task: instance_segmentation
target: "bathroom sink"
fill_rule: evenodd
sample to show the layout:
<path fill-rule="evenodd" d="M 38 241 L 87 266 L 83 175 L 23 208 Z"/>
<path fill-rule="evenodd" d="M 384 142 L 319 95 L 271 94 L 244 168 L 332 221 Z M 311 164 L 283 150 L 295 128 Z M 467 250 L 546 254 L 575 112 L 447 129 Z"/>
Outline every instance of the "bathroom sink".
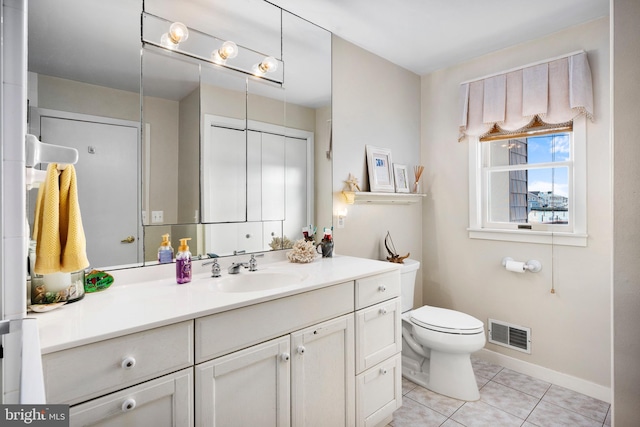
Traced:
<path fill-rule="evenodd" d="M 261 270 L 254 272 L 243 272 L 238 274 L 225 276 L 217 280 L 216 284 L 218 289 L 224 292 L 251 292 L 275 289 L 296 284 L 304 280 L 308 276 L 290 272 Z"/>

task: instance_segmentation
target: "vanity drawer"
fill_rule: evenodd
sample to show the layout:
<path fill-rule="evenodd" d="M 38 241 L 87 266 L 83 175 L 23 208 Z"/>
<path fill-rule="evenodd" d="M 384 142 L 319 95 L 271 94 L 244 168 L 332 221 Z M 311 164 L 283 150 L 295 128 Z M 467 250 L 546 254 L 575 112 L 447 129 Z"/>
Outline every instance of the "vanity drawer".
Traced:
<path fill-rule="evenodd" d="M 179 323 L 44 355 L 42 357 L 47 402 L 74 404 L 166 374 L 193 365 L 193 321 L 187 321 Z"/>
<path fill-rule="evenodd" d="M 396 271 L 381 274 L 356 280 L 356 297 L 356 309 L 360 309 L 395 297 L 399 296 L 401 291 L 400 284 L 400 273 L 397 269 Z"/>
<path fill-rule="evenodd" d="M 196 319 L 195 328 L 195 347 L 196 363 L 200 363 L 267 340 L 284 335 L 302 328 L 349 313 L 353 312 L 354 300 L 353 282 L 351 281 L 295 295 Z"/>
<path fill-rule="evenodd" d="M 86 402 L 70 408 L 70 427 L 91 425 L 112 426 L 122 426 L 189 427 L 193 426 L 194 398 L 193 369 L 189 368 Z"/>
<path fill-rule="evenodd" d="M 356 314 L 356 372 L 359 373 L 394 355 L 402 350 L 401 319 L 401 300 L 397 297 L 391 300 L 360 310 Z"/>
<path fill-rule="evenodd" d="M 401 353 L 396 354 L 398 355 L 392 357 L 359 375 L 356 378 L 356 427 L 373 427 L 377 425 L 391 414 L 402 405 Z"/>

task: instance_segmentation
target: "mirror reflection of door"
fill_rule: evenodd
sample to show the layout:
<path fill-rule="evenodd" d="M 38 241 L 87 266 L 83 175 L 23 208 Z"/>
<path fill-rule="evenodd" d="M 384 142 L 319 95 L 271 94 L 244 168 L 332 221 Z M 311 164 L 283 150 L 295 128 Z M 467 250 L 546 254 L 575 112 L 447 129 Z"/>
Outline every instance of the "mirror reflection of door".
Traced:
<path fill-rule="evenodd" d="M 141 261 L 142 245 L 139 239 L 139 205 L 138 150 L 139 123 L 77 114 L 34 109 L 32 113 L 32 121 L 37 121 L 40 128 L 40 138 L 42 142 L 77 148 L 80 157 L 75 167 L 76 171 L 79 201 L 87 244 L 87 255 L 92 267 L 134 265 Z"/>

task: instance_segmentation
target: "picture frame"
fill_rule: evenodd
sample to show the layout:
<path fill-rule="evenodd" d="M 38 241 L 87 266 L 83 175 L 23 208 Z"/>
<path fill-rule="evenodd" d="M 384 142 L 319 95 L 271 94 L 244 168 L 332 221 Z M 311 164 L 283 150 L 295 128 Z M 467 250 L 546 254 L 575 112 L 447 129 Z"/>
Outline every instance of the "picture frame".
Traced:
<path fill-rule="evenodd" d="M 409 184 L 409 180 L 408 169 L 407 165 L 397 164 L 393 164 L 394 177 L 395 185 L 395 191 L 398 193 L 410 193 Z"/>
<path fill-rule="evenodd" d="M 366 145 L 366 153 L 368 169 L 370 192 L 395 192 L 395 188 L 393 174 L 391 152 L 389 149 Z"/>

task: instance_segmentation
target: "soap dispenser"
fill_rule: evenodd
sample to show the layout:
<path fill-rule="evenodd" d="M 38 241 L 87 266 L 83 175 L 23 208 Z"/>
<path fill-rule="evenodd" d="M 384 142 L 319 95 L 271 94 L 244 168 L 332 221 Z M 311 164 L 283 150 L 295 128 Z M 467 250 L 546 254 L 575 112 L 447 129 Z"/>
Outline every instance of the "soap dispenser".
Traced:
<path fill-rule="evenodd" d="M 182 284 L 190 282 L 192 273 L 191 264 L 191 253 L 187 244 L 187 242 L 191 238 L 181 238 L 178 252 L 176 255 L 176 280 L 178 284 Z"/>
<path fill-rule="evenodd" d="M 158 260 L 159 264 L 172 263 L 174 255 L 174 251 L 172 247 L 171 248 L 171 243 L 169 239 L 169 234 L 161 235 L 163 239 L 158 250 Z"/>

